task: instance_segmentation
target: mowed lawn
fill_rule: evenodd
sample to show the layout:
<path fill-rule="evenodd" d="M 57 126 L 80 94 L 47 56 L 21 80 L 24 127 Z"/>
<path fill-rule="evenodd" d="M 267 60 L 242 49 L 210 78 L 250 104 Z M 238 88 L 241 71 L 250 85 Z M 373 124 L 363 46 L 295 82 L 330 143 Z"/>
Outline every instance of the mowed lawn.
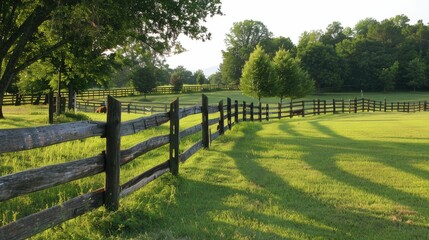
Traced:
<path fill-rule="evenodd" d="M 202 152 L 183 165 L 179 179 L 170 180 L 173 185 L 158 205 L 157 210 L 150 213 L 156 220 L 145 224 L 142 229 L 152 233 L 168 230 L 176 238 L 203 239 L 427 239 L 429 235 L 429 140 L 428 113 L 405 114 L 389 113 L 370 113 L 366 114 L 298 118 L 267 123 L 242 123 L 213 144 L 210 150 Z M 160 185 L 151 187 L 156 194 L 166 190 L 165 186 Z M 147 211 L 144 203 L 154 195 L 142 198 L 141 212 Z"/>
<path fill-rule="evenodd" d="M 201 151 L 180 166 L 180 173 L 178 177 L 167 174 L 135 193 L 121 200 L 119 212 L 109 213 L 102 208 L 37 235 L 34 239 L 428 239 L 429 232 L 429 112 L 414 113 L 368 113 L 310 116 L 305 118 L 298 118 L 238 124 L 233 129 L 214 141 L 210 149 Z"/>

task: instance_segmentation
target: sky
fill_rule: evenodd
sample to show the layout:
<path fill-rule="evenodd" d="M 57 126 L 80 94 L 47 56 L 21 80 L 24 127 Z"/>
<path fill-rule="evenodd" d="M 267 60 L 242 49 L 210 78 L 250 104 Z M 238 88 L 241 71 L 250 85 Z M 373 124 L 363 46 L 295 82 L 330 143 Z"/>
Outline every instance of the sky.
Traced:
<path fill-rule="evenodd" d="M 180 65 L 193 72 L 199 69 L 203 70 L 207 77 L 216 71 L 222 60 L 222 55 L 221 51 L 227 49 L 224 42 L 225 37 L 234 23 L 249 19 L 260 21 L 273 33 L 274 37 L 289 37 L 296 45 L 302 33 L 306 31 L 319 30 L 325 30 L 330 23 L 337 21 L 341 23 L 343 27 L 353 27 L 361 20 L 370 17 L 379 21 L 403 14 L 410 18 L 410 24 L 414 24 L 421 19 L 425 24 L 429 24 L 429 0 L 361 0 L 357 1 L 341 0 L 222 0 L 222 10 L 225 15 L 208 18 L 205 24 L 212 35 L 211 40 L 205 42 L 192 40 L 184 36 L 180 36 L 179 40 L 187 51 L 183 53 L 165 58 L 172 69 Z"/>

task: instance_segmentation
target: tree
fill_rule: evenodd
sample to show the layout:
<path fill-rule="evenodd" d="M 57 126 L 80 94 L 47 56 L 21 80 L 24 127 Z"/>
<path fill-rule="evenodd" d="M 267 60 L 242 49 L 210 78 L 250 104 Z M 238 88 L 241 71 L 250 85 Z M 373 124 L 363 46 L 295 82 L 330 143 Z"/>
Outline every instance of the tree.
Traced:
<path fill-rule="evenodd" d="M 222 52 L 223 57 L 223 61 L 220 67 L 223 79 L 230 83 L 239 83 L 243 67 L 246 61 L 254 50 L 256 45 L 272 37 L 272 34 L 262 22 L 251 20 L 246 20 L 244 21 L 234 23 L 229 33 L 226 34 L 225 42 L 228 50 Z"/>
<path fill-rule="evenodd" d="M 288 50 L 293 57 L 295 57 L 297 53 L 297 51 L 296 47 L 290 38 L 280 37 L 276 37 L 274 38 L 270 38 L 262 41 L 261 44 L 262 47 L 267 53 L 270 57 L 274 57 L 275 56 L 277 51 L 281 49 Z"/>
<path fill-rule="evenodd" d="M 222 78 L 221 71 L 220 73 L 219 71 L 215 73 L 210 75 L 208 78 L 209 83 L 212 84 L 221 84 L 222 82 Z"/>
<path fill-rule="evenodd" d="M 341 57 L 337 55 L 335 49 L 330 45 L 326 45 L 322 43 L 318 42 L 316 43 L 310 44 L 306 47 L 300 55 L 302 67 L 310 74 L 311 78 L 315 80 L 317 90 L 324 88 L 329 88 L 340 89 L 343 83 L 342 72 L 343 65 Z"/>
<path fill-rule="evenodd" d="M 320 41 L 320 39 L 323 33 L 319 30 L 317 31 L 311 31 L 309 32 L 305 31 L 305 32 L 301 34 L 297 47 L 297 55 L 299 56 L 307 49 L 309 45 L 317 43 L 321 42 Z"/>
<path fill-rule="evenodd" d="M 42 94 L 48 93 L 46 90 L 51 88 L 49 84 L 51 80 L 48 76 L 52 77 L 55 70 L 48 66 L 38 61 L 20 73 L 17 78 L 19 79 L 17 82 L 18 92 L 22 94 L 26 94 L 39 95 L 34 103 L 34 104 L 38 104 L 40 100 Z M 50 72 L 52 74 L 46 74 Z"/>
<path fill-rule="evenodd" d="M 243 74 L 240 80 L 240 87 L 243 92 L 249 96 L 257 98 L 260 103 L 261 97 L 268 97 L 272 95 L 274 90 L 273 83 L 270 78 L 271 68 L 271 64 L 269 56 L 265 52 L 259 44 L 250 56 L 248 61 L 245 64 L 243 70 Z"/>
<path fill-rule="evenodd" d="M 407 67 L 408 72 L 407 77 L 409 80 L 407 84 L 411 87 L 412 87 L 415 92 L 416 88 L 420 88 L 428 85 L 427 66 L 422 59 L 418 57 L 409 62 L 409 63 Z"/>
<path fill-rule="evenodd" d="M 291 100 L 302 97 L 312 92 L 314 88 L 314 82 L 310 78 L 308 74 L 301 68 L 298 61 L 292 57 L 291 52 L 281 49 L 276 53 L 276 55 L 273 60 L 273 72 L 272 76 L 274 79 L 275 97 L 276 96 L 280 98 L 280 103 L 282 103 L 284 97 L 289 97 Z"/>
<path fill-rule="evenodd" d="M 146 99 L 146 95 L 152 91 L 156 86 L 156 77 L 155 75 L 156 69 L 153 65 L 149 65 L 147 66 L 138 68 L 134 73 L 132 77 L 132 81 L 134 85 L 138 91 L 144 94 L 145 99 Z"/>
<path fill-rule="evenodd" d="M 222 51 L 223 60 L 221 64 L 220 65 L 220 70 L 222 78 L 225 83 L 236 84 L 238 83 L 242 73 L 242 69 L 244 65 L 245 61 L 240 57 L 238 56 L 241 56 L 238 52 L 233 49 L 229 49 L 228 51 Z"/>
<path fill-rule="evenodd" d="M 386 91 L 390 91 L 394 90 L 396 81 L 398 76 L 399 64 L 398 60 L 397 62 L 396 60 L 393 65 L 387 68 L 382 68 L 381 72 L 379 77 L 381 82 L 383 85 L 383 90 Z"/>
<path fill-rule="evenodd" d="M 172 85 L 175 92 L 180 92 L 182 90 L 183 84 L 183 76 L 182 72 L 178 71 L 174 71 L 171 75 L 170 80 L 170 85 Z"/>
<path fill-rule="evenodd" d="M 196 83 L 200 85 L 201 85 L 207 82 L 207 80 L 205 76 L 203 71 L 201 70 L 197 70 L 194 74 L 194 78 L 196 79 Z"/>
<path fill-rule="evenodd" d="M 357 37 L 361 37 L 366 38 L 368 34 L 369 30 L 369 29 L 378 24 L 379 24 L 377 20 L 373 18 L 367 18 L 362 20 L 361 20 L 355 25 L 354 29 L 356 36 Z"/>
<path fill-rule="evenodd" d="M 221 0 L 195 1 L 158 1 L 154 0 L 142 1 L 126 0 L 122 1 L 78 0 L 61 1 L 53 0 L 23 0 L 19 1 L 2 1 L 0 15 L 0 118 L 4 118 L 2 109 L 4 95 L 9 86 L 15 81 L 18 74 L 30 65 L 43 58 L 48 57 L 68 43 L 83 46 L 99 54 L 109 49 L 113 49 L 128 39 L 133 39 L 144 43 L 149 48 L 160 53 L 180 48 L 177 42 L 178 34 L 183 33 L 192 38 L 205 40 L 210 38 L 207 28 L 202 25 L 207 17 L 220 13 Z"/>
<path fill-rule="evenodd" d="M 335 21 L 329 25 L 328 26 L 326 30 L 322 35 L 320 38 L 320 42 L 325 43 L 323 44 L 335 46 L 336 44 L 342 42 L 345 38 L 346 40 L 347 36 L 344 32 L 344 28 L 342 26 L 340 22 Z"/>

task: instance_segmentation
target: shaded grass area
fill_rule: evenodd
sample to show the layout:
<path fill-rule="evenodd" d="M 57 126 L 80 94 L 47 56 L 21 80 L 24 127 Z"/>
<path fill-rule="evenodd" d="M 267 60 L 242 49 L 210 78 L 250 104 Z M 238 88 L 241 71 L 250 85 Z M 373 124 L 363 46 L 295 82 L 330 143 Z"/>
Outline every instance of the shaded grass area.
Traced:
<path fill-rule="evenodd" d="M 232 131 L 215 141 L 209 150 L 203 150 L 181 166 L 179 178 L 167 174 L 136 193 L 122 200 L 120 211 L 110 214 L 101 209 L 38 235 L 36 239 L 52 237 L 60 238 L 157 239 L 425 239 L 429 234 L 429 132 L 427 126 L 428 113 L 405 114 L 399 113 L 368 113 L 366 114 L 326 116 L 293 119 L 263 123 L 242 123 L 234 127 Z"/>

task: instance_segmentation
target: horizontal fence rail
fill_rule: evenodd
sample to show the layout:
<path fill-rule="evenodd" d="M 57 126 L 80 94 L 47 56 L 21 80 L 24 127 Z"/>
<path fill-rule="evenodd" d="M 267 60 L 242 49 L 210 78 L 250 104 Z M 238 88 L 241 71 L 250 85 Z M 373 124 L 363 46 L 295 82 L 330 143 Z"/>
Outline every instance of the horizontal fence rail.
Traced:
<path fill-rule="evenodd" d="M 120 198 L 128 196 L 157 178 L 168 172 L 178 175 L 179 171 L 179 162 L 183 163 L 202 148 L 208 148 L 211 142 L 238 123 L 244 121 L 266 121 L 273 119 L 300 117 L 311 115 L 368 112 L 410 112 L 427 111 L 427 101 L 411 102 L 398 102 L 376 101 L 368 99 L 336 100 L 312 100 L 292 101 L 282 104 L 258 104 L 234 101 L 228 98 L 226 102 L 221 101 L 216 105 L 209 105 L 207 96 L 203 95 L 202 104 L 198 106 L 179 106 L 178 99 L 167 106 L 163 106 L 164 112 L 138 118 L 130 121 L 121 122 L 121 114 L 124 110 L 124 106 L 131 106 L 130 103 L 121 103 L 112 97 L 108 96 L 107 107 L 109 117 L 107 122 L 85 121 L 30 128 L 12 129 L 0 129 L 0 154 L 45 147 L 69 141 L 80 140 L 92 137 L 101 137 L 106 138 L 106 150 L 92 157 L 23 171 L 0 177 L 0 202 L 98 174 L 105 173 L 105 188 L 78 196 L 61 204 L 24 217 L 0 227 L 0 239 L 24 239 L 68 220 L 84 214 L 102 206 L 111 211 L 118 209 Z M 170 146 L 169 158 L 165 161 L 124 183 L 119 182 L 120 167 L 149 152 L 166 145 Z M 120 149 L 120 138 L 162 125 L 170 122 L 170 133 L 149 138 L 127 149 Z M 179 129 L 179 121 L 189 116 L 201 113 L 202 123 L 185 129 Z M 179 154 L 179 140 L 198 133 L 202 134 L 200 139 L 190 147 Z M 214 124 L 216 130 L 212 133 L 210 129 Z"/>
<path fill-rule="evenodd" d="M 176 90 L 173 86 L 159 86 L 152 89 L 148 94 L 164 94 L 185 93 L 198 92 L 228 90 L 239 90 L 239 86 L 232 84 L 204 84 L 202 85 L 183 86 L 180 90 Z M 104 99 L 108 96 L 119 97 L 124 97 L 138 95 L 142 95 L 137 89 L 133 88 L 114 88 L 112 89 L 92 89 L 80 92 L 77 94 L 78 100 Z M 18 105 L 31 104 L 48 103 L 48 94 L 10 94 L 6 93 L 3 100 L 3 105 Z M 68 98 L 69 92 L 61 92 L 61 97 Z M 89 103 L 87 107 L 89 107 Z M 92 110 L 95 111 L 96 109 Z"/>

